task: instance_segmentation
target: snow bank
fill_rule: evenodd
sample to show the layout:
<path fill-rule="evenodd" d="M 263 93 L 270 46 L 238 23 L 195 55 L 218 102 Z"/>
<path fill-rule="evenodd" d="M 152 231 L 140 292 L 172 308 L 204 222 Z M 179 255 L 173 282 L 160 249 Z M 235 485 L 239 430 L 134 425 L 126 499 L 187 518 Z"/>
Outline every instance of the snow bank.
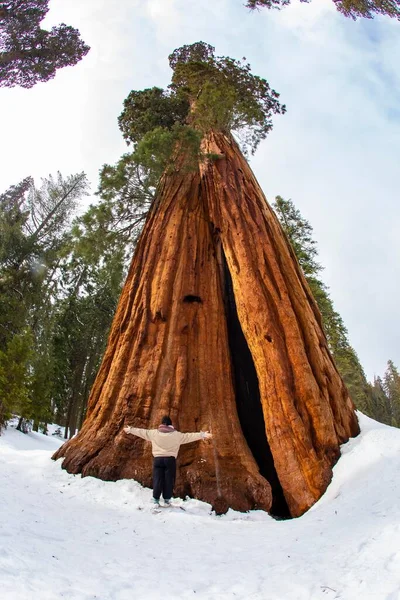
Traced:
<path fill-rule="evenodd" d="M 151 492 L 133 481 L 107 482 L 67 474 L 49 458 L 62 441 L 54 437 L 35 433 L 24 435 L 10 427 L 0 438 L 0 597 L 9 600 L 54 600 L 60 598 L 75 600 L 175 600 L 179 599 L 218 600 L 236 599 L 257 600 L 400 600 L 400 431 L 377 423 L 360 414 L 361 435 L 342 447 L 342 457 L 334 470 L 334 478 L 324 497 L 302 518 L 278 522 L 259 510 L 244 514 L 231 511 L 220 518 L 211 513 L 210 505 L 194 500 L 185 501 L 186 512 L 174 508 L 152 515 L 150 505 Z"/>

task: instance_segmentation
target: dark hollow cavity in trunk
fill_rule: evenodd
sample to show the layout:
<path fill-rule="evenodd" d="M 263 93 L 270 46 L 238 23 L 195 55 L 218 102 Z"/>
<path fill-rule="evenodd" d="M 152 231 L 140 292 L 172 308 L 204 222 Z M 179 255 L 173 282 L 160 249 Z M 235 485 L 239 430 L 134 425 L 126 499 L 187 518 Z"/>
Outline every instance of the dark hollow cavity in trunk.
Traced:
<path fill-rule="evenodd" d="M 183 302 L 188 303 L 202 303 L 202 300 L 199 296 L 195 295 L 187 295 L 183 298 Z"/>
<path fill-rule="evenodd" d="M 289 518 L 290 514 L 275 467 L 273 458 L 266 434 L 264 417 L 261 402 L 257 375 L 252 356 L 245 337 L 238 317 L 233 289 L 232 280 L 223 251 L 222 252 L 225 300 L 228 332 L 228 338 L 234 376 L 234 380 L 236 403 L 240 424 L 248 445 L 259 468 L 260 473 L 271 485 L 273 500 L 270 512 L 272 516 L 283 518 Z"/>

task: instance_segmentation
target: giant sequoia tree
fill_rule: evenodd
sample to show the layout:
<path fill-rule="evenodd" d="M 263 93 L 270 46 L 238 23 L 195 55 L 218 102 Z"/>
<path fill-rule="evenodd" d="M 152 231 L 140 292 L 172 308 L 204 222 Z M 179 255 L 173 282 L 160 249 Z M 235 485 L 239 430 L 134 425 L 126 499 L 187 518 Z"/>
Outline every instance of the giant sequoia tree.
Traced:
<path fill-rule="evenodd" d="M 299 516 L 321 496 L 331 479 L 332 467 L 340 455 L 340 444 L 359 431 L 352 403 L 330 355 L 319 312 L 295 256 L 278 221 L 268 204 L 231 131 L 235 132 L 250 150 L 271 130 L 271 115 L 285 111 L 266 81 L 251 74 L 249 66 L 225 57 L 214 57 L 214 49 L 203 42 L 177 49 L 169 58 L 174 73 L 169 90 L 134 92 L 128 98 L 119 124 L 145 162 L 164 167 L 157 193 L 142 233 L 121 296 L 102 363 L 90 395 L 86 420 L 79 434 L 59 449 L 54 458 L 64 457 L 63 465 L 69 472 L 109 479 L 133 478 L 148 486 L 151 482 L 150 450 L 139 438 L 134 441 L 123 432 L 123 426 L 156 427 L 164 413 L 169 413 L 179 430 L 212 429 L 214 443 L 184 446 L 179 457 L 176 493 L 209 501 L 217 510 L 261 508 L 281 516 Z M 151 110 L 156 102 L 159 112 Z"/>

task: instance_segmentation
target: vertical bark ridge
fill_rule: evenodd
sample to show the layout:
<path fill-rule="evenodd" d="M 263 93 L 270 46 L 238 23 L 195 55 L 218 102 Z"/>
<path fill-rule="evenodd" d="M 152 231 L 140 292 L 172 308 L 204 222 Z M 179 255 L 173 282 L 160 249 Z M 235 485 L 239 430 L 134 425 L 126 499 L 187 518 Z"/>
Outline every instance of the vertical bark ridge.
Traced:
<path fill-rule="evenodd" d="M 55 457 L 64 456 L 63 466 L 70 471 L 111 479 L 132 477 L 146 485 L 151 485 L 151 460 L 149 447 L 122 432 L 123 425 L 130 424 L 145 427 L 156 427 L 165 412 L 169 412 L 177 427 L 183 430 L 213 429 L 215 439 L 215 450 L 209 442 L 182 447 L 178 462 L 177 493 L 192 495 L 220 506 L 245 510 L 258 507 L 269 511 L 272 499 L 270 484 L 261 476 L 242 432 L 236 409 L 222 290 L 212 237 L 201 194 L 199 173 L 166 175 L 160 193 L 162 197 L 140 239 L 110 334 L 109 345 L 90 397 L 91 409 L 83 427 L 76 438 L 62 447 Z M 186 296 L 198 298 L 202 301 L 184 302 Z M 107 411 L 108 421 L 104 423 L 99 417 Z M 120 327 L 122 317 L 128 323 L 124 329 Z M 217 472 L 224 474 L 217 483 Z"/>
<path fill-rule="evenodd" d="M 209 203 L 210 218 L 221 231 L 220 236 L 233 282 L 239 318 L 252 355 L 260 382 L 260 390 L 267 433 L 279 477 L 292 514 L 301 514 L 322 494 L 331 478 L 331 466 L 339 455 L 339 443 L 359 430 L 351 401 L 343 392 L 344 386 L 338 375 L 327 348 L 325 337 L 306 294 L 297 262 L 293 260 L 284 235 L 255 180 L 248 165 L 244 163 L 234 141 L 223 134 L 211 133 L 203 142 L 205 151 L 226 156 L 213 163 L 209 162 L 201 167 L 204 193 Z M 335 384 L 328 388 L 321 373 L 328 369 Z M 333 413 L 340 405 L 338 423 L 334 423 Z M 273 340 L 267 344 L 259 330 Z M 241 183 L 237 178 L 239 164 L 241 171 Z M 258 246 L 257 239 L 263 240 Z M 278 286 L 280 295 L 275 292 Z"/>
<path fill-rule="evenodd" d="M 231 355 L 231 361 L 234 377 L 236 403 L 239 419 L 243 433 L 260 470 L 261 475 L 267 479 L 271 486 L 272 496 L 271 514 L 283 518 L 288 517 L 290 514 L 275 467 L 273 458 L 267 438 L 264 419 L 260 397 L 259 385 L 255 366 L 238 318 L 231 276 L 222 250 L 223 272 L 223 286 L 225 290 L 225 302 L 228 332 L 228 338 Z"/>

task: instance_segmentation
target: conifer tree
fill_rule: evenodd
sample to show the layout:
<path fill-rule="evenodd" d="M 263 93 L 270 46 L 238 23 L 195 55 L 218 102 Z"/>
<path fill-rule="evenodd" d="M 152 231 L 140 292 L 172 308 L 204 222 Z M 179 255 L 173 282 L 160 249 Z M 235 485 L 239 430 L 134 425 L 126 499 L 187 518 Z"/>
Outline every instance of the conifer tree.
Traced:
<path fill-rule="evenodd" d="M 386 15 L 400 20 L 400 0 L 333 0 L 337 10 L 347 17 L 354 19 L 361 17 L 370 19 L 377 15 Z M 265 7 L 270 9 L 275 8 L 279 9 L 290 4 L 291 0 L 247 0 L 246 6 L 251 9 Z M 299 0 L 303 2 L 308 2 L 311 0 Z"/>
<path fill-rule="evenodd" d="M 11 416 L 12 412 L 16 412 L 20 415 L 30 416 L 31 410 L 31 399 L 30 395 L 31 377 L 31 369 L 30 369 L 32 354 L 32 335 L 28 328 L 26 331 L 22 331 L 11 338 L 6 347 L 0 348 L 0 433 L 7 421 Z"/>
<path fill-rule="evenodd" d="M 127 142 L 133 144 L 136 159 L 142 166 L 151 170 L 157 181 L 167 166 L 173 168 L 174 153 L 179 147 L 180 169 L 197 170 L 199 160 L 202 156 L 200 144 L 204 132 L 214 129 L 235 133 L 240 142 L 242 152 L 253 154 L 261 140 L 265 139 L 272 128 L 272 115 L 286 112 L 286 107 L 279 102 L 279 95 L 264 78 L 252 74 L 248 63 L 223 56 L 216 56 L 214 47 L 203 41 L 176 49 L 169 57 L 169 63 L 173 73 L 171 83 L 166 90 L 156 87 L 130 93 L 124 102 L 124 109 L 119 118 L 119 126 Z"/>
<path fill-rule="evenodd" d="M 84 247 L 81 236 L 77 245 L 71 244 L 72 254 L 68 256 L 63 276 L 64 297 L 57 302 L 55 309 L 55 317 L 51 343 L 54 357 L 53 363 L 52 384 L 53 409 L 59 424 L 65 426 L 65 437 L 71 437 L 81 425 L 85 414 L 88 396 L 105 346 L 109 329 L 120 292 L 124 268 L 124 247 L 117 248 L 112 256 L 112 249 L 108 247 L 106 252 L 97 254 L 98 250 L 89 251 Z"/>
<path fill-rule="evenodd" d="M 124 423 L 153 428 L 167 410 L 181 429 L 212 427 L 215 446 L 186 450 L 178 467 L 177 493 L 207 500 L 221 513 L 231 506 L 242 511 L 256 506 L 277 514 L 299 516 L 319 498 L 330 481 L 333 466 L 340 454 L 340 444 L 359 432 L 354 406 L 332 360 L 322 328 L 318 309 L 288 242 L 234 138 L 241 137 L 242 146 L 252 152 L 272 127 L 271 116 L 284 110 L 266 81 L 251 74 L 249 66 L 226 57 L 215 57 L 213 47 L 201 42 L 177 49 L 170 57 L 173 79 L 166 94 L 139 92 L 132 95 L 120 121 L 138 159 L 146 167 L 164 162 L 164 169 L 119 300 L 103 360 L 91 391 L 86 419 L 79 433 L 60 448 L 53 458 L 64 457 L 63 465 L 68 471 L 108 479 L 132 477 L 147 486 L 152 476 L 147 453 L 140 443 L 129 444 L 124 433 Z M 181 122 L 176 103 L 167 99 L 181 100 L 187 109 Z"/>
<path fill-rule="evenodd" d="M 36 187 L 30 177 L 0 196 L 0 339 L 2 374 L 0 401 L 4 406 L 0 410 L 6 420 L 11 411 L 18 411 L 22 419 L 35 419 L 37 428 L 40 421 L 47 421 L 51 412 L 49 386 L 51 369 L 50 344 L 50 333 L 56 296 L 61 277 L 58 267 L 68 235 L 68 231 L 78 200 L 87 193 L 87 183 L 85 175 L 81 173 L 65 178 L 60 175 L 44 179 L 40 187 Z"/>
<path fill-rule="evenodd" d="M 387 367 L 383 379 L 383 388 L 389 401 L 391 420 L 390 424 L 396 427 L 400 427 L 400 375 L 398 370 L 392 360 L 388 360 Z"/>
<path fill-rule="evenodd" d="M 48 6 L 49 0 L 5 0 L 0 3 L 0 86 L 7 87 L 20 86 L 29 89 L 39 82 L 44 82 L 54 77 L 58 69 L 67 66 L 76 64 L 86 55 L 90 48 L 82 41 L 78 30 L 63 23 L 53 28 L 49 31 L 41 28 L 40 24 L 48 12 Z"/>
<path fill-rule="evenodd" d="M 381 377 L 377 376 L 379 377 L 374 377 L 374 381 L 371 387 L 371 416 L 378 421 L 384 423 L 388 425 L 392 425 L 392 415 L 390 403 L 389 399 L 386 394 L 383 383 Z"/>

